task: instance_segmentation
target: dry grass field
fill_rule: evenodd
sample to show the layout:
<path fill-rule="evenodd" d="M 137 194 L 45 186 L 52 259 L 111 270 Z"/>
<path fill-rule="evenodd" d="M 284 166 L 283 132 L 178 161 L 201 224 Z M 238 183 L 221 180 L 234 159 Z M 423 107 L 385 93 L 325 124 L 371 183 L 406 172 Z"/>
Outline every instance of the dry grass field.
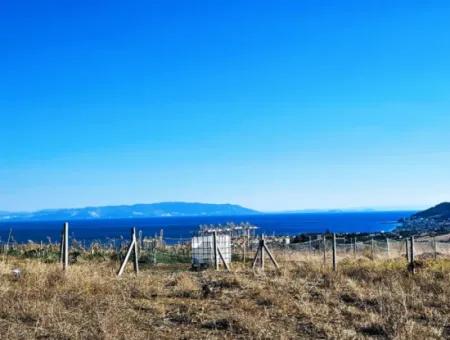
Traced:
<path fill-rule="evenodd" d="M 118 263 L 108 261 L 100 262 L 86 261 L 72 265 L 67 273 L 63 273 L 58 264 L 47 264 L 32 260 L 9 258 L 7 262 L 0 262 L 0 339 L 54 338 L 59 339 L 150 339 L 225 338 L 280 339 L 303 338 L 352 339 L 358 338 L 431 339 L 450 338 L 450 259 L 420 262 L 416 276 L 408 274 L 405 261 L 400 259 L 372 261 L 364 258 L 340 261 L 338 273 L 334 273 L 314 260 L 291 263 L 285 262 L 281 271 L 254 272 L 236 263 L 230 273 L 213 271 L 193 272 L 188 270 L 188 265 L 176 266 L 165 265 L 142 271 L 137 277 L 129 271 L 119 279 L 115 277 Z M 11 272 L 15 268 L 20 268 L 23 274 L 16 278 Z"/>

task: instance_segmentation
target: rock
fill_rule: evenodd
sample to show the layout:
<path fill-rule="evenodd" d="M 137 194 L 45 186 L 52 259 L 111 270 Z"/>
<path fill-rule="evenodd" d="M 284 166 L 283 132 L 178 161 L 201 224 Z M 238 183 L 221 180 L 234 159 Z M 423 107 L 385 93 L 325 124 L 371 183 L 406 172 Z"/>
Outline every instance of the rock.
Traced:
<path fill-rule="evenodd" d="M 12 270 L 11 273 L 15 279 L 19 279 L 21 277 L 22 273 L 20 269 L 16 268 Z"/>

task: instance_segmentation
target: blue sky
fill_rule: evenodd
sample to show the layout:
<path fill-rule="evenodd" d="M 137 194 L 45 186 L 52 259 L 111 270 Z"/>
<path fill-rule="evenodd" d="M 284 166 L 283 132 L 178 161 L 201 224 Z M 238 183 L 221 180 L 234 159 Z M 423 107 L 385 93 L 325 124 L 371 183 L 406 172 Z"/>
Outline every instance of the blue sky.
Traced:
<path fill-rule="evenodd" d="M 60 1 L 18 2 L 5 0 L 0 3 L 0 211 L 177 200 L 211 202 L 231 202 L 262 210 L 281 210 L 311 208 L 387 207 L 423 207 L 450 199 L 450 5 L 444 1 L 186 1 Z"/>

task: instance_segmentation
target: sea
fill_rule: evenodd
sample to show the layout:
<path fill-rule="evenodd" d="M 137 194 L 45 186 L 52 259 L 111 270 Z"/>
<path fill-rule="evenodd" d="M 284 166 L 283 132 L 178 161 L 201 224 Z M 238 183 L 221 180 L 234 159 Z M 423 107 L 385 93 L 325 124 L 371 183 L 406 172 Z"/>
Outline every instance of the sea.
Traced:
<path fill-rule="evenodd" d="M 325 232 L 348 233 L 360 233 L 389 232 L 397 226 L 400 219 L 411 216 L 415 211 L 393 211 L 383 212 L 378 211 L 374 212 L 297 213 L 279 214 L 263 214 L 243 216 L 233 216 L 173 217 L 162 217 L 135 219 L 76 220 L 68 221 L 70 238 L 87 243 L 98 242 L 105 243 L 111 240 L 124 239 L 130 239 L 130 230 L 133 226 L 145 236 L 152 237 L 163 229 L 164 237 L 167 243 L 176 243 L 188 240 L 198 232 L 200 225 L 216 225 L 231 222 L 235 223 L 248 222 L 258 227 L 256 234 L 295 236 L 304 233 L 321 233 Z M 9 239 L 18 243 L 37 242 L 55 242 L 59 240 L 62 227 L 64 221 L 35 221 L 31 222 L 3 221 L 0 225 L 0 242 L 5 242 Z"/>

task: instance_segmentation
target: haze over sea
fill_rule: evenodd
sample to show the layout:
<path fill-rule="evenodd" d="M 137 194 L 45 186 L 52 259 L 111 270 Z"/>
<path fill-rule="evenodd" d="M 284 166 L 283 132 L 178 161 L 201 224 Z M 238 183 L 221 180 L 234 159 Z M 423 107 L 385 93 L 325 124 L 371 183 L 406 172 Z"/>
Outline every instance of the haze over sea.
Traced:
<path fill-rule="evenodd" d="M 129 231 L 132 226 L 143 232 L 143 236 L 153 236 L 163 228 L 167 243 L 175 243 L 189 238 L 195 234 L 200 224 L 223 224 L 227 222 L 249 222 L 259 227 L 257 234 L 296 235 L 302 233 L 318 233 L 329 231 L 344 233 L 361 232 L 375 232 L 390 231 L 397 225 L 397 221 L 401 218 L 410 216 L 414 211 L 396 211 L 380 212 L 371 212 L 316 213 L 262 214 L 245 216 L 199 217 L 162 217 L 139 219 L 82 220 L 70 221 L 70 232 L 71 238 L 86 242 L 99 241 L 106 241 L 113 238 L 129 238 Z M 49 237 L 52 241 L 59 240 L 62 225 L 62 221 L 48 221 L 24 222 L 0 222 L 0 233 L 1 241 L 5 242 L 8 238 L 10 230 L 15 241 L 22 243 L 31 240 L 37 242 L 42 241 L 47 242 Z"/>

